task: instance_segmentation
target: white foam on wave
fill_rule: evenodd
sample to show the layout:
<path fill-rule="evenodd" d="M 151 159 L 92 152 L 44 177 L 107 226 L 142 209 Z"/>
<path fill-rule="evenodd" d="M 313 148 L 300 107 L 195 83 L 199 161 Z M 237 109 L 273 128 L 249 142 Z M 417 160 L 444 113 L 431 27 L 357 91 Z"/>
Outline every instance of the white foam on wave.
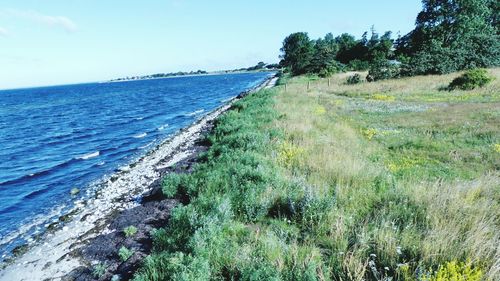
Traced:
<path fill-rule="evenodd" d="M 33 234 L 40 232 L 39 227 L 44 224 L 50 224 L 50 222 L 54 222 L 56 217 L 62 214 L 62 212 L 67 206 L 65 204 L 55 207 L 47 214 L 41 214 L 34 217 L 28 222 L 23 222 L 17 230 L 8 233 L 4 236 L 0 236 L 0 245 L 3 246 L 8 244 L 16 239 L 22 239 L 29 240 L 30 230 L 36 227 L 36 231 L 33 232 Z"/>
<path fill-rule="evenodd" d="M 226 99 L 220 100 L 221 103 L 225 103 L 230 101 L 234 99 L 234 97 L 230 97 L 232 98 L 228 98 Z"/>
<path fill-rule="evenodd" d="M 123 166 L 118 168 L 119 171 L 123 171 L 126 172 L 131 170 L 130 166 L 128 165 Z"/>
<path fill-rule="evenodd" d="M 145 118 L 143 117 L 139 117 L 135 118 L 135 120 L 143 120 Z"/>
<path fill-rule="evenodd" d="M 139 149 L 144 149 L 150 147 L 156 143 L 156 139 L 151 142 L 143 146 L 140 146 Z"/>
<path fill-rule="evenodd" d="M 96 157 L 100 155 L 100 152 L 98 151 L 95 152 L 79 156 L 75 159 L 79 159 L 84 160 L 90 159 Z"/>
<path fill-rule="evenodd" d="M 147 135 L 147 133 L 140 133 L 142 134 L 134 135 L 133 138 L 137 138 L 137 139 L 146 137 Z"/>
<path fill-rule="evenodd" d="M 197 110 L 193 112 L 185 114 L 187 116 L 194 116 L 202 113 L 206 110 L 202 109 L 198 109 L 200 110 Z"/>
<path fill-rule="evenodd" d="M 161 131 L 162 130 L 166 129 L 169 125 L 170 124 L 165 124 L 161 126 L 157 129 Z"/>

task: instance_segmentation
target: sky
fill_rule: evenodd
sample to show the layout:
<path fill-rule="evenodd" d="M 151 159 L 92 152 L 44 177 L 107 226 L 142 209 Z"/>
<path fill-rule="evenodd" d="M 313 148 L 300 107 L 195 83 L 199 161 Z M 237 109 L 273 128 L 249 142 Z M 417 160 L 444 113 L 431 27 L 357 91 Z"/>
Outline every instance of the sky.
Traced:
<path fill-rule="evenodd" d="M 260 0 L 246 1 L 224 0 L 151 0 L 145 1 L 121 0 L 0 0 L 0 89 L 53 85 L 100 81 L 121 77 L 158 73 L 196 70 L 200 69 L 209 71 L 253 66 L 260 61 L 271 63 L 278 62 L 283 39 L 291 33 L 301 31 L 308 32 L 311 38 L 320 38 L 330 31 L 335 35 L 347 32 L 359 37 L 373 25 L 379 33 L 390 30 L 397 36 L 398 32 L 403 35 L 413 29 L 416 16 L 421 9 L 421 0 L 311 0 L 307 1 L 287 0 Z"/>

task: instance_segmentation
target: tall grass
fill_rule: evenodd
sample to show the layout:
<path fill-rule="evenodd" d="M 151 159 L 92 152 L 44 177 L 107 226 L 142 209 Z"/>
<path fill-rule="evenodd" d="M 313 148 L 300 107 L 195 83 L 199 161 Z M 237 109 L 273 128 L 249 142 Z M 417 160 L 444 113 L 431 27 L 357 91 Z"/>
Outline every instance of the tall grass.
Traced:
<path fill-rule="evenodd" d="M 334 270 L 331 276 L 335 280 L 364 279 L 380 280 L 389 277 L 414 280 L 421 279 L 449 261 L 467 262 L 480 269 L 486 279 L 499 279 L 500 235 L 500 182 L 499 178 L 500 156 L 494 149 L 496 143 L 500 142 L 500 124 L 498 84 L 472 92 L 455 91 L 450 93 L 438 90 L 458 75 L 419 77 L 366 84 L 349 85 L 342 83 L 347 75 L 342 74 L 332 78 L 331 88 L 325 79 L 312 79 L 309 92 L 305 86 L 308 79 L 304 77 L 287 81 L 287 91 L 277 96 L 277 109 L 287 116 L 276 122 L 276 126 L 284 129 L 286 139 L 305 151 L 298 162 L 298 167 L 287 174 L 291 179 L 301 177 L 317 191 L 335 198 L 334 208 L 325 211 L 324 218 L 309 237 L 315 244 L 323 243 L 328 252 L 342 254 L 325 261 Z M 489 71 L 498 77 L 500 73 L 495 69 Z M 462 95 L 474 98 L 456 98 Z"/>
<path fill-rule="evenodd" d="M 134 280 L 390 280 L 446 280 L 447 276 L 461 276 L 470 280 L 498 280 L 500 276 L 500 181 L 499 177 L 500 155 L 496 149 L 500 141 L 499 131 L 498 94 L 493 88 L 485 88 L 468 93 L 440 91 L 440 86 L 457 75 L 420 77 L 367 84 L 345 85 L 344 81 L 348 74 L 333 77 L 329 88 L 326 80 L 304 77 L 280 80 L 283 85 L 251 95 L 235 104 L 233 109 L 218 120 L 215 130 L 207 139 L 213 144 L 190 175 L 169 175 L 164 182 L 164 194 L 180 199 L 183 205 L 175 209 L 168 225 L 154 232 L 154 253 L 146 259 Z M 470 99 L 456 98 L 462 95 L 475 95 Z M 490 70 L 498 77 L 499 70 Z"/>

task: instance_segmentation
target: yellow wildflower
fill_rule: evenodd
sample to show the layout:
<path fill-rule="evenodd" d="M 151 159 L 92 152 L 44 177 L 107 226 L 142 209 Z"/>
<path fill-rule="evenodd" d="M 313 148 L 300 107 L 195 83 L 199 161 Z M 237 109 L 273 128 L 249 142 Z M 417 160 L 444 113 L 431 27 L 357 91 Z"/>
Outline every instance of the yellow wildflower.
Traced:
<path fill-rule="evenodd" d="M 495 144 L 494 146 L 494 150 L 498 153 L 500 153 L 500 144 Z"/>
<path fill-rule="evenodd" d="M 280 145 L 278 153 L 278 162 L 282 165 L 286 167 L 290 167 L 296 164 L 297 164 L 299 156 L 305 151 L 301 148 L 289 142 L 285 141 Z"/>
<path fill-rule="evenodd" d="M 386 95 L 382 94 L 377 94 L 373 95 L 373 97 L 374 100 L 385 101 L 395 101 L 395 97 L 393 96 Z"/>
<path fill-rule="evenodd" d="M 323 115 L 327 112 L 326 111 L 325 107 L 321 106 L 318 106 L 315 110 L 315 114 L 318 115 Z"/>
<path fill-rule="evenodd" d="M 362 130 L 362 134 L 369 140 L 370 140 L 377 134 L 377 130 L 373 128 L 368 128 L 370 129 L 366 129 Z"/>

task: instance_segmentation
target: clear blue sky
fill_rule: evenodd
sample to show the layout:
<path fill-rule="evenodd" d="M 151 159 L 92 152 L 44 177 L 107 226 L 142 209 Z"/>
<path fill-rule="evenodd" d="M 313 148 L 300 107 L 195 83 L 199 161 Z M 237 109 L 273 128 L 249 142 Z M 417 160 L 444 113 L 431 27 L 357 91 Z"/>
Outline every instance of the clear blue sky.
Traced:
<path fill-rule="evenodd" d="M 231 69 L 253 65 L 260 61 L 277 62 L 282 40 L 291 32 L 306 31 L 313 38 L 318 38 L 331 31 L 334 35 L 347 32 L 359 37 L 373 25 L 381 33 L 387 30 L 404 34 L 413 28 L 416 16 L 421 8 L 421 0 L 325 0 L 317 1 L 271 0 L 238 1 L 232 0 L 150 0 L 146 1 L 128 0 L 1 0 L 0 5 L 0 89 L 106 80 L 112 78 L 135 75 L 174 71 Z"/>

